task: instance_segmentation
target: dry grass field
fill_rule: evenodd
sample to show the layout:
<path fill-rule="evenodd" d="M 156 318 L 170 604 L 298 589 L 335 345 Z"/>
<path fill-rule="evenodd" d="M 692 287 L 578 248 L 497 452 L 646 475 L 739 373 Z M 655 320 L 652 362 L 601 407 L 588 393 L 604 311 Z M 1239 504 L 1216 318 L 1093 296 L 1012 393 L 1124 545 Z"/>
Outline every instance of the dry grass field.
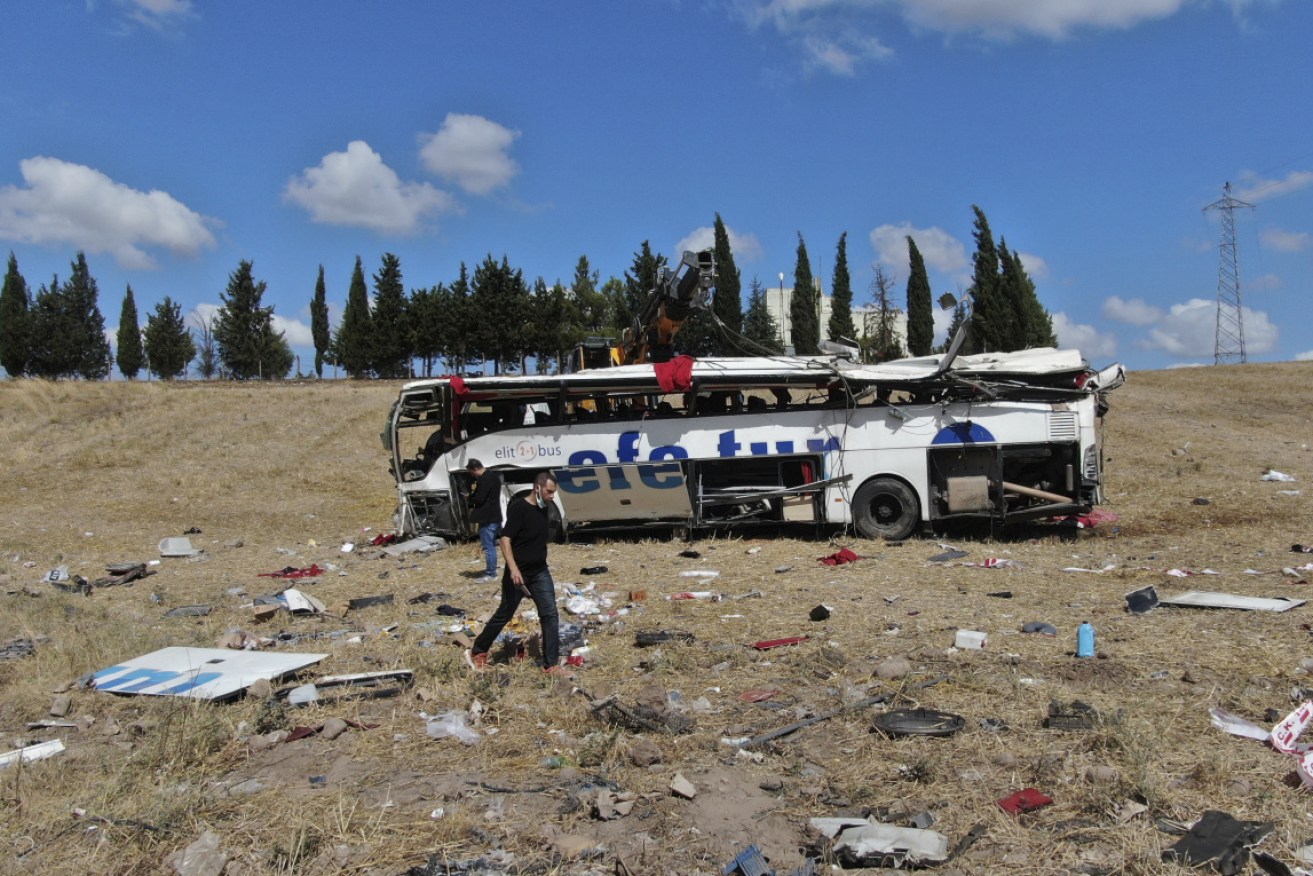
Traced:
<path fill-rule="evenodd" d="M 1184 873 L 1160 854 L 1177 839 L 1159 821 L 1193 822 L 1208 808 L 1276 824 L 1260 848 L 1286 861 L 1313 836 L 1311 792 L 1290 785 L 1295 761 L 1210 727 L 1208 708 L 1219 705 L 1267 726 L 1266 711 L 1289 712 L 1305 684 L 1313 604 L 1282 613 L 1161 607 L 1143 617 L 1127 614 L 1123 594 L 1151 583 L 1164 595 L 1194 588 L 1257 596 L 1313 597 L 1313 585 L 1281 572 L 1313 558 L 1289 552 L 1292 542 L 1313 543 L 1313 362 L 1138 373 L 1112 395 L 1107 427 L 1107 509 L 1120 519 L 1083 532 L 1051 526 L 941 536 L 977 562 L 993 556 L 1017 561 L 1004 569 L 930 563 L 936 538 L 889 545 L 836 533 L 833 541 L 757 531 L 685 542 L 646 538 L 553 547 L 557 585 L 592 583 L 628 613 L 587 623 L 590 652 L 572 687 L 515 660 L 483 677 L 467 674 L 438 603 L 467 609 L 472 620 L 494 608 L 496 587 L 474 584 L 475 545 L 394 559 L 340 548 L 390 530 L 394 496 L 378 437 L 395 384 L 0 384 L 0 442 L 6 463 L 0 490 L 0 645 L 22 637 L 36 643 L 31 655 L 0 662 L 0 751 L 56 738 L 68 745 L 61 755 L 0 770 L 0 873 L 143 874 L 176 872 L 170 858 L 211 830 L 226 866 L 185 865 L 187 874 L 356 873 L 457 872 L 714 874 L 751 842 L 784 874 L 801 865 L 811 817 L 873 814 L 898 825 L 927 810 L 952 845 L 980 824 L 977 841 L 937 873 Z M 330 655 L 301 676 L 412 668 L 415 686 L 397 696 L 287 708 L 253 695 L 226 704 L 118 695 L 75 687 L 86 674 L 169 645 L 212 647 L 232 629 L 259 635 L 337 633 L 273 648 Z M 738 756 L 722 738 L 756 735 L 884 693 L 895 706 L 943 709 L 966 718 L 954 736 L 889 739 L 870 728 L 881 707 L 855 707 Z M 162 559 L 154 576 L 79 596 L 41 581 L 57 565 L 92 581 L 111 563 L 158 559 L 157 542 L 197 527 L 198 559 Z M 316 563 L 330 570 L 304 589 L 328 605 L 327 614 L 256 621 L 248 603 L 284 584 L 259 574 Z M 655 702 L 692 722 L 684 734 L 616 726 L 589 706 L 608 694 L 627 707 Z M 429 737 L 421 715 L 471 708 L 483 707 L 478 744 Z M 1109 719 L 1083 731 L 1044 728 L 1049 702 L 1085 701 Z M 252 733 L 319 725 L 335 717 L 354 722 L 342 735 L 264 745 Z M 689 588 L 685 569 L 719 570 L 710 586 L 734 600 L 668 602 L 663 595 Z M 1029 786 L 1050 795 L 1053 805 L 1019 817 L 1003 813 L 993 801 Z M 1098 629 L 1099 658 L 1075 659 L 1075 628 L 1086 619 Z M 601 820 L 595 806 L 601 791 L 634 798 L 629 814 Z M 636 632 L 686 630 L 695 640 L 638 649 Z M 988 632 L 985 651 L 952 650 L 959 627 Z M 33 728 L 66 695 L 71 728 Z M 816 559 L 848 546 L 863 559 L 831 568 Z M 807 635 L 793 647 L 756 652 L 753 641 Z M 211 604 L 209 616 L 163 618 L 170 607 Z M 348 599 L 387 594 L 394 602 L 347 612 Z M 910 671 L 885 680 L 875 670 L 901 654 Z M 1020 632 L 1030 620 L 1054 624 L 1055 639 Z M 669 792 L 677 773 L 697 788 L 692 800 Z M 1296 476 L 1295 484 L 1260 481 L 1268 467 Z M 1216 570 L 1216 575 L 1174 578 L 1166 570 Z M 808 619 L 817 603 L 833 608 L 829 620 Z M 775 691 L 756 704 L 742 694 Z"/>

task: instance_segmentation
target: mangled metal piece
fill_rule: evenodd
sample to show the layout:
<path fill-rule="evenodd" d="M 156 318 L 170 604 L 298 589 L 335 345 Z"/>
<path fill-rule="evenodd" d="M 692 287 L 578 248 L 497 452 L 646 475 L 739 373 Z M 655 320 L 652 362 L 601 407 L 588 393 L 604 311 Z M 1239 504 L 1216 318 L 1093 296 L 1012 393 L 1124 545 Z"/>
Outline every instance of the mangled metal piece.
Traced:
<path fill-rule="evenodd" d="M 934 866 L 947 860 L 949 851 L 948 837 L 935 831 L 901 827 L 865 819 L 841 818 L 812 818 L 808 824 L 831 841 L 830 847 L 836 859 L 845 867 L 919 867 Z"/>

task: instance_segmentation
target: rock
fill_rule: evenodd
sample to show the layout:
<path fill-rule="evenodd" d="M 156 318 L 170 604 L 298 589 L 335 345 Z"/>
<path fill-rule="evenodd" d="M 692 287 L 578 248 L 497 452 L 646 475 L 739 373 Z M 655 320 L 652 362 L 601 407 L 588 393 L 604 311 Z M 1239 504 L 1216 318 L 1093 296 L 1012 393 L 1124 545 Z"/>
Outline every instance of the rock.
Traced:
<path fill-rule="evenodd" d="M 1015 768 L 1019 762 L 1018 758 L 1010 752 L 1002 752 L 994 756 L 992 762 L 996 765 L 1007 768 Z"/>
<path fill-rule="evenodd" d="M 1251 793 L 1252 788 L 1251 784 L 1247 779 L 1240 777 L 1232 781 L 1227 788 L 1231 796 L 1246 796 Z"/>
<path fill-rule="evenodd" d="M 56 717 L 65 717 L 71 709 L 71 696 L 67 694 L 60 694 L 54 698 L 49 710 L 50 715 Z"/>
<path fill-rule="evenodd" d="M 208 829 L 196 840 L 184 849 L 168 857 L 167 862 L 179 876 L 221 876 L 228 861 L 228 855 L 219 848 L 220 842 L 219 836 Z"/>
<path fill-rule="evenodd" d="M 99 731 L 102 736 L 117 736 L 123 731 L 119 723 L 112 717 L 108 717 L 101 725 Z"/>
<path fill-rule="evenodd" d="M 246 692 L 247 697 L 255 699 L 264 699 L 270 696 L 273 692 L 273 688 L 271 682 L 267 679 L 260 678 L 248 686 Z"/>
<path fill-rule="evenodd" d="M 889 658 L 882 662 L 875 670 L 876 675 L 882 679 L 889 680 L 902 678 L 912 673 L 912 665 L 906 656 L 898 655 Z"/>
<path fill-rule="evenodd" d="M 640 737 L 629 744 L 628 755 L 631 763 L 640 768 L 645 768 L 663 761 L 663 753 L 660 747 L 645 737 Z"/>
<path fill-rule="evenodd" d="M 1117 781 L 1120 776 L 1119 771 L 1114 767 L 1103 765 L 1095 765 L 1089 767 L 1085 773 L 1085 777 L 1088 782 L 1095 784 L 1109 784 Z"/>
<path fill-rule="evenodd" d="M 598 847 L 598 841 L 594 838 L 573 834 L 566 834 L 556 837 L 552 842 L 552 846 L 562 858 L 569 860 L 576 858 Z"/>
<path fill-rule="evenodd" d="M 673 794 L 679 797 L 690 800 L 694 798 L 697 792 L 695 786 L 679 773 L 676 773 L 670 784 L 670 789 Z"/>
<path fill-rule="evenodd" d="M 284 742 L 289 734 L 288 730 L 278 730 L 272 732 L 260 735 L 254 735 L 248 740 L 248 744 L 253 751 L 259 751 L 266 750 Z"/>
<path fill-rule="evenodd" d="M 331 740 L 338 738 L 347 730 L 349 726 L 345 720 L 337 717 L 327 719 L 324 724 L 320 732 L 321 736 L 326 739 Z"/>
<path fill-rule="evenodd" d="M 233 785 L 228 788 L 228 794 L 235 797 L 253 795 L 263 792 L 267 788 L 266 783 L 257 778 L 251 778 Z"/>
<path fill-rule="evenodd" d="M 758 787 L 762 790 L 770 792 L 778 792 L 783 790 L 784 786 L 783 780 L 778 777 L 770 777 L 761 781 Z"/>

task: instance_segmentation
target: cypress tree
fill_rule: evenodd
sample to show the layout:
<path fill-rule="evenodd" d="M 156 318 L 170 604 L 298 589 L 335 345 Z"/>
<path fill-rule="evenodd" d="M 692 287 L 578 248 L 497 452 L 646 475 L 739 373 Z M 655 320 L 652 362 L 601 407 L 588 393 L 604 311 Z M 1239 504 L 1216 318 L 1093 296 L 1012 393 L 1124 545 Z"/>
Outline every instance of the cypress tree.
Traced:
<path fill-rule="evenodd" d="M 185 375 L 187 367 L 196 354 L 195 345 L 182 317 L 180 306 L 166 295 L 148 318 L 145 333 L 145 349 L 149 362 L 150 371 L 162 380 L 168 381 Z"/>
<path fill-rule="evenodd" d="M 795 355 L 814 355 L 819 353 L 819 308 L 808 256 L 803 237 L 799 231 L 793 294 L 790 303 L 791 336 Z"/>
<path fill-rule="evenodd" d="M 326 289 L 324 267 L 320 264 L 314 295 L 310 306 L 312 336 L 315 349 L 315 372 L 318 379 L 323 377 L 323 365 L 331 343 L 331 337 L 328 307 L 326 301 Z"/>
<path fill-rule="evenodd" d="M 29 314 L 31 307 L 30 293 L 25 279 L 20 272 L 15 255 L 11 250 L 3 286 L 0 290 L 0 367 L 4 367 L 10 377 L 21 377 L 26 371 L 30 355 Z"/>
<path fill-rule="evenodd" d="M 443 324 L 444 354 L 451 370 L 456 373 L 466 370 L 475 357 L 475 346 L 473 337 L 478 321 L 471 297 L 469 272 L 466 264 L 462 261 L 458 277 L 450 286 L 450 297 L 445 303 Z"/>
<path fill-rule="evenodd" d="M 134 379 L 144 365 L 141 330 L 138 321 L 138 315 L 132 290 L 129 283 L 122 303 L 116 339 L 118 369 L 123 376 L 130 380 Z"/>
<path fill-rule="evenodd" d="M 98 306 L 98 286 L 88 267 L 84 252 L 79 251 L 73 263 L 70 277 L 62 291 L 74 321 L 74 335 L 72 339 L 77 351 L 75 373 L 87 380 L 100 380 L 109 376 L 112 360 L 109 342 L 105 335 L 104 320 Z"/>
<path fill-rule="evenodd" d="M 284 378 L 291 369 L 293 358 L 291 350 L 282 334 L 274 330 L 272 320 L 274 308 L 262 306 L 262 297 L 267 288 L 265 282 L 254 280 L 251 261 L 243 260 L 231 274 L 226 291 L 221 294 L 222 303 L 213 330 L 220 360 L 226 372 L 234 379 L 264 378 L 269 379 Z"/>
<path fill-rule="evenodd" d="M 743 334 L 751 343 L 750 354 L 757 355 L 780 354 L 784 352 L 784 347 L 780 337 L 779 327 L 768 309 L 765 290 L 758 278 L 754 277 L 750 289 L 749 303 L 744 321 Z"/>
<path fill-rule="evenodd" d="M 852 316 L 852 293 L 846 253 L 846 240 L 847 234 L 845 230 L 838 241 L 835 266 L 833 273 L 831 300 L 831 313 L 827 328 L 827 338 L 832 341 L 837 341 L 843 338 L 855 340 L 857 333 Z"/>
<path fill-rule="evenodd" d="M 638 252 L 634 254 L 632 273 L 626 272 L 624 278 L 623 295 L 615 302 L 617 319 L 622 329 L 632 327 L 635 319 L 659 284 L 663 269 L 667 264 L 664 256 L 652 252 L 649 241 L 644 240 Z"/>
<path fill-rule="evenodd" d="M 1025 269 L 1019 254 L 1014 251 L 1009 252 L 1001 240 L 1000 248 L 1003 271 L 1003 284 L 1009 291 L 1009 297 L 1014 303 L 1019 324 L 1023 330 L 1016 338 L 1017 346 L 1013 349 L 1026 349 L 1039 347 L 1056 346 L 1057 341 L 1053 331 L 1051 317 L 1038 300 L 1034 284 Z"/>
<path fill-rule="evenodd" d="M 367 290 L 361 260 L 357 255 L 342 320 L 335 339 L 334 357 L 350 377 L 359 378 L 370 376 L 374 358 L 372 350 L 372 322 Z"/>
<path fill-rule="evenodd" d="M 712 306 L 714 313 L 731 338 L 743 333 L 743 313 L 741 295 L 741 275 L 736 266 L 726 227 L 718 212 L 714 222 L 714 253 L 717 275 Z M 714 351 L 726 356 L 732 352 L 728 347 L 728 340 L 722 333 L 717 344 L 713 344 Z"/>
<path fill-rule="evenodd" d="M 913 238 L 909 234 L 907 238 L 909 254 L 909 276 L 906 289 L 907 323 L 907 344 L 909 356 L 926 356 L 932 352 L 934 330 L 932 295 L 924 260 Z"/>
<path fill-rule="evenodd" d="M 375 301 L 372 323 L 373 372 L 380 378 L 400 378 L 409 376 L 411 353 L 407 323 L 406 304 L 399 259 L 393 253 L 384 253 L 379 272 L 374 275 Z"/>
<path fill-rule="evenodd" d="M 1014 312 L 1000 287 L 1000 262 L 987 219 L 980 207 L 973 205 L 975 216 L 973 236 L 977 245 L 973 261 L 973 312 L 969 327 L 968 346 L 971 353 L 1007 351 L 1016 347 L 1011 346 Z"/>
<path fill-rule="evenodd" d="M 42 285 L 37 291 L 28 319 L 28 360 L 26 372 L 32 376 L 50 379 L 59 379 L 72 376 L 76 373 L 79 351 L 76 339 L 78 334 L 78 321 L 71 309 L 63 286 L 56 274 L 48 285 Z"/>

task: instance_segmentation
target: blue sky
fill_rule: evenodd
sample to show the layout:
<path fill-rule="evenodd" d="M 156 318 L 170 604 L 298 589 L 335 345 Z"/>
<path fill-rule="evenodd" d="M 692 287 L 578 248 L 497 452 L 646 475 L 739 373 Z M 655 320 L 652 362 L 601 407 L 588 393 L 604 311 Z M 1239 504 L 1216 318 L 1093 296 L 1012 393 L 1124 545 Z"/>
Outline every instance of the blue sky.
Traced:
<path fill-rule="evenodd" d="M 744 284 L 791 285 L 799 231 L 828 291 L 838 237 L 845 232 L 856 303 L 866 302 L 877 262 L 894 280 L 900 303 L 907 276 L 905 235 L 917 238 L 936 294 L 969 285 L 973 203 L 1025 262 L 1064 346 L 1080 348 L 1096 366 L 1117 359 L 1138 370 L 1213 361 L 1219 217 L 1202 209 L 1221 197 L 1224 182 L 1256 209 L 1236 213 L 1249 361 L 1313 359 L 1313 218 L 1313 4 L 1303 0 L 627 0 L 623 2 L 197 2 L 193 0 L 52 0 L 9 7 L 0 41 L 0 250 L 12 250 L 33 292 L 84 250 L 99 284 L 107 326 L 116 326 L 125 286 L 131 283 L 142 319 L 166 294 L 201 314 L 218 304 L 230 272 L 248 258 L 306 372 L 313 360 L 308 307 L 321 263 L 336 324 L 357 254 L 371 276 L 385 251 L 399 255 L 407 289 L 450 281 L 491 252 L 534 277 L 569 282 L 581 254 L 605 277 L 622 275 L 644 239 L 670 257 L 707 243 L 717 211 L 727 223 Z"/>

